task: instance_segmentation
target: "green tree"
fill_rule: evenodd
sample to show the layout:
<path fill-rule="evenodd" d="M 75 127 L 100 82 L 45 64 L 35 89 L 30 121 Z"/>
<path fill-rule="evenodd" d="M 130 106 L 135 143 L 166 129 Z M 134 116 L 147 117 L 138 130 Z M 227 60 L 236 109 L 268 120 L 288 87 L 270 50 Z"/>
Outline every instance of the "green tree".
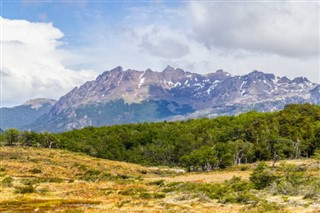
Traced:
<path fill-rule="evenodd" d="M 5 143 L 6 141 L 5 145 L 10 146 L 14 146 L 17 142 L 18 144 L 20 133 L 17 129 L 8 129 L 4 131 Z"/>

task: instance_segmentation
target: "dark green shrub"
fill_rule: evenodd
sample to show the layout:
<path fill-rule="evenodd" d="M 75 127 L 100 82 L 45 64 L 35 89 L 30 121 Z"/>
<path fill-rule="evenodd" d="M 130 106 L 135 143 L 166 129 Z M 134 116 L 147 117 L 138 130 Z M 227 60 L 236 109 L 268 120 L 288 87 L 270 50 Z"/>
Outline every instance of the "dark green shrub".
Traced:
<path fill-rule="evenodd" d="M 53 177 L 51 178 L 45 178 L 41 181 L 43 182 L 54 183 L 59 183 L 63 182 L 63 179 L 57 177 Z"/>
<path fill-rule="evenodd" d="M 12 187 L 13 185 L 13 181 L 14 179 L 10 176 L 8 176 L 4 178 L 1 182 L 2 186 L 5 187 Z"/>
<path fill-rule="evenodd" d="M 244 165 L 240 167 L 240 171 L 246 171 L 250 169 L 251 168 L 247 165 Z"/>
<path fill-rule="evenodd" d="M 100 175 L 102 172 L 98 170 L 88 170 L 79 178 L 82 180 L 93 182 L 97 181 L 98 179 L 99 181 Z"/>
<path fill-rule="evenodd" d="M 139 196 L 144 193 L 146 193 L 146 190 L 142 188 L 130 188 L 132 189 L 128 189 L 123 191 L 119 191 L 118 194 L 129 196 Z"/>
<path fill-rule="evenodd" d="M 153 185 L 162 186 L 164 185 L 164 180 L 159 180 L 152 182 L 148 183 L 149 185 Z"/>
<path fill-rule="evenodd" d="M 150 193 L 147 192 L 143 192 L 139 194 L 139 198 L 145 199 L 149 199 L 153 197 L 152 196 Z"/>
<path fill-rule="evenodd" d="M 21 194 L 32 193 L 35 191 L 35 187 L 34 189 L 33 185 L 24 185 L 26 186 L 21 186 L 15 187 L 15 191 L 13 192 Z"/>
<path fill-rule="evenodd" d="M 29 172 L 35 174 L 43 172 L 40 170 L 42 169 L 35 168 L 30 170 L 29 171 Z"/>
<path fill-rule="evenodd" d="M 154 199 L 160 199 L 165 198 L 166 195 L 163 193 L 154 193 L 153 196 Z"/>
<path fill-rule="evenodd" d="M 257 167 L 253 170 L 253 172 L 250 176 L 250 180 L 254 185 L 256 189 L 263 189 L 270 185 L 273 181 L 275 181 L 277 177 L 274 172 L 270 169 L 266 163 L 262 162 L 260 162 Z"/>
<path fill-rule="evenodd" d="M 259 201 L 259 197 L 258 199 L 256 196 L 249 192 L 241 192 L 237 194 L 236 198 L 236 202 L 238 203 L 242 203 L 246 204 L 251 203 L 255 203 Z"/>

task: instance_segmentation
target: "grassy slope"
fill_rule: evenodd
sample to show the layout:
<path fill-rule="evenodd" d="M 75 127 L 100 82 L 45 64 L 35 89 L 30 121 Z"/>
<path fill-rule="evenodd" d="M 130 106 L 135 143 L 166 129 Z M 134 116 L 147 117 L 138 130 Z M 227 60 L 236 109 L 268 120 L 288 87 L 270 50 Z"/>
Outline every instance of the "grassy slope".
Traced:
<path fill-rule="evenodd" d="M 51 211 L 58 212 L 238 212 L 243 206 L 236 204 L 222 204 L 201 194 L 195 195 L 191 192 L 182 190 L 170 191 L 163 190 L 172 182 L 189 182 L 199 184 L 210 182 L 222 182 L 230 179 L 234 176 L 241 176 L 244 180 L 248 179 L 254 165 L 247 165 L 243 172 L 243 166 L 234 167 L 227 170 L 202 173 L 179 174 L 174 169 L 160 168 L 150 168 L 128 163 L 99 159 L 76 153 L 60 150 L 29 148 L 16 148 L 0 147 L 0 180 L 1 184 L 0 195 L 0 212 L 28 212 L 32 211 L 43 212 Z M 295 204 L 287 207 L 290 212 L 302 212 L 314 211 L 318 209 Z M 291 161 L 296 164 L 315 164 L 311 159 L 303 161 Z M 280 197 L 269 197 L 276 202 L 282 202 Z M 311 175 L 320 176 L 319 170 L 314 170 Z M 296 200 L 300 201 L 303 198 L 295 197 Z"/>
<path fill-rule="evenodd" d="M 90 157 L 85 155 L 61 150 L 29 148 L 16 148 L 0 147 L 1 170 L 0 181 L 8 177 L 13 177 L 12 186 L 5 186 L 2 184 L 0 200 L 0 212 L 5 211 L 15 211 L 19 212 L 38 211 L 46 211 L 50 210 L 60 212 L 160 212 L 164 211 L 171 212 L 181 211 L 190 212 L 191 210 L 213 212 L 209 209 L 216 203 L 208 204 L 201 204 L 196 200 L 176 202 L 173 195 L 161 193 L 161 187 L 155 184 L 149 184 L 149 178 L 163 179 L 163 177 L 175 175 L 174 170 L 153 168 L 147 168 L 139 165 L 122 162 L 112 161 Z M 31 184 L 35 190 L 31 193 L 18 192 L 16 191 L 23 188 L 27 189 Z M 237 207 L 231 207 L 228 206 L 220 208 L 228 213 L 230 209 L 237 209 Z"/>

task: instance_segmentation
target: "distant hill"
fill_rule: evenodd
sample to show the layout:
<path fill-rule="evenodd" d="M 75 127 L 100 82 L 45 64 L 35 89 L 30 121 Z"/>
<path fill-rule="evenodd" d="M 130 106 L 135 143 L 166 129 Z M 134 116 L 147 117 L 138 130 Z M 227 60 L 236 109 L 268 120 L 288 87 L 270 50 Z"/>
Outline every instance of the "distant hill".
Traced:
<path fill-rule="evenodd" d="M 222 115 L 232 115 L 253 110 L 265 112 L 283 109 L 285 105 L 293 103 L 305 103 L 320 104 L 320 85 L 312 82 L 302 76 L 291 80 L 286 77 L 278 77 L 273 74 L 266 73 L 256 70 L 246 75 L 240 76 L 233 76 L 222 70 L 203 75 L 168 66 L 161 72 L 157 72 L 150 69 L 139 71 L 130 69 L 125 71 L 120 66 L 99 75 L 94 81 L 89 81 L 81 86 L 74 89 L 60 98 L 50 111 L 42 116 L 33 123 L 25 127 L 37 131 L 48 131 L 59 132 L 91 126 L 97 126 L 165 120 L 181 120 L 202 117 L 216 117 Z"/>
<path fill-rule="evenodd" d="M 0 108 L 1 118 L 1 124 L 0 128 L 4 130 L 10 128 L 15 128 L 20 130 L 24 129 L 23 127 L 33 122 L 41 116 L 49 112 L 49 111 L 55 103 L 57 101 L 50 99 L 39 98 L 37 99 L 30 100 L 19 106 L 17 106 L 10 108 L 6 107 L 2 108 Z"/>

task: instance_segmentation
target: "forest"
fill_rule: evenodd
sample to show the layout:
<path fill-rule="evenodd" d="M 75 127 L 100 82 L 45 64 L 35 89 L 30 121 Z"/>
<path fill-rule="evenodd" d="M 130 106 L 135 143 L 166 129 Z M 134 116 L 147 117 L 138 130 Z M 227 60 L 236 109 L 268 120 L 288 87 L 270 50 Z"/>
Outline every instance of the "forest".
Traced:
<path fill-rule="evenodd" d="M 74 130 L 57 134 L 45 132 L 39 133 L 28 131 L 19 132 L 15 129 L 8 129 L 0 134 L 0 146 L 26 146 L 63 149 L 87 154 L 96 157 L 107 159 L 137 163 L 147 165 L 181 166 L 190 171 L 207 171 L 224 168 L 239 164 L 270 160 L 274 163 L 282 159 L 289 159 L 308 158 L 313 155 L 320 153 L 320 106 L 308 104 L 292 104 L 286 106 L 283 110 L 276 112 L 263 113 L 253 111 L 235 116 L 222 116 L 214 119 L 204 118 L 172 122 L 143 123 L 98 127 L 89 127 L 79 130 Z"/>

